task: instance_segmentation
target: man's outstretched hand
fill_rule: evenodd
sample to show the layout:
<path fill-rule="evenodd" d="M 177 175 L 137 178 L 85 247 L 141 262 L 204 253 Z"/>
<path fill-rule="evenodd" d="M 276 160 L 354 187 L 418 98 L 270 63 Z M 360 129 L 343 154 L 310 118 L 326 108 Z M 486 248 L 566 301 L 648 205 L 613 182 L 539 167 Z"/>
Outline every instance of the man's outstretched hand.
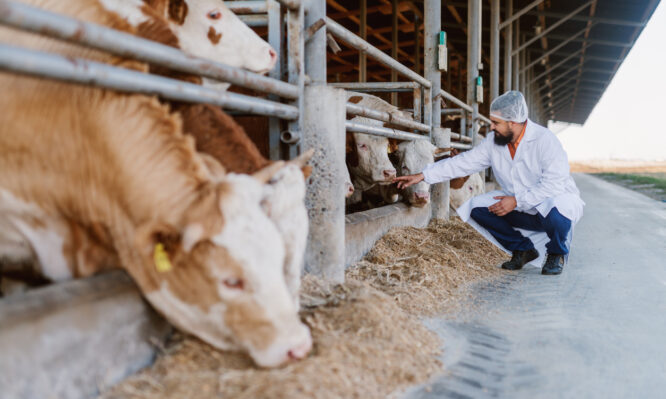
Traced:
<path fill-rule="evenodd" d="M 410 186 L 418 183 L 424 180 L 424 176 L 422 173 L 397 177 L 391 182 L 397 183 L 397 189 L 403 189 Z"/>
<path fill-rule="evenodd" d="M 500 201 L 488 207 L 489 211 L 499 216 L 503 216 L 509 213 L 515 209 L 517 205 L 516 200 L 514 196 L 497 196 L 493 199 L 499 199 Z"/>

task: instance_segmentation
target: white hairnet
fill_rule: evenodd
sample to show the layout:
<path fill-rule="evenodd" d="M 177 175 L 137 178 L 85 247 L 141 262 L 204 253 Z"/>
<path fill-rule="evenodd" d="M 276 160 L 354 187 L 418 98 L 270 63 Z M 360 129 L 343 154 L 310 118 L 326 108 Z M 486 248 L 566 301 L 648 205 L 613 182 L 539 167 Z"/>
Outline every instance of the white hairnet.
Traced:
<path fill-rule="evenodd" d="M 521 123 L 525 122 L 528 118 L 528 108 L 523 94 L 519 91 L 509 91 L 496 98 L 491 104 L 490 109 L 490 115 L 506 121 Z"/>

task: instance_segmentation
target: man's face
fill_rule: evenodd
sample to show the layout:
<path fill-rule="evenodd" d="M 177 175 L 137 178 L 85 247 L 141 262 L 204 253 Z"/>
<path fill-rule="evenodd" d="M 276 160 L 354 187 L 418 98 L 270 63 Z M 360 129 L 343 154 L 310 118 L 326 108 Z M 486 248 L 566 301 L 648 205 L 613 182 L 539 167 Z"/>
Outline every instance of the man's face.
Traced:
<path fill-rule="evenodd" d="M 513 122 L 510 122 L 499 119 L 500 118 L 491 117 L 491 129 L 494 133 L 494 141 L 496 145 L 503 146 L 513 141 L 514 135 L 512 128 Z"/>

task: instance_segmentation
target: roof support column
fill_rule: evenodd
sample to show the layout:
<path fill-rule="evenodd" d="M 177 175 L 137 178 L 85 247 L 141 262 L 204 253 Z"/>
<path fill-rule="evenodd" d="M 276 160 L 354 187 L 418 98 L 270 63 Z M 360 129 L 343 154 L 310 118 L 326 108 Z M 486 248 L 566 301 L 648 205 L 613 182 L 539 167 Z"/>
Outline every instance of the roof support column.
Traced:
<path fill-rule="evenodd" d="M 513 24 L 508 24 L 505 31 L 504 42 L 504 92 L 511 90 L 512 86 L 512 58 L 511 54 L 512 50 L 513 28 Z M 505 11 L 505 19 L 509 19 L 511 17 L 513 10 L 513 0 L 506 0 Z"/>
<path fill-rule="evenodd" d="M 515 54 L 512 50 L 512 90 L 519 90 L 519 59 L 518 54 Z M 514 24 L 513 41 L 513 46 L 511 47 L 516 47 L 520 45 L 520 22 L 518 19 Z"/>
<path fill-rule="evenodd" d="M 491 48 L 490 53 L 490 70 L 491 74 L 490 85 L 490 101 L 494 100 L 499 94 L 500 56 L 500 35 L 499 29 L 500 7 L 500 0 L 491 0 L 490 34 L 490 44 Z"/>
<path fill-rule="evenodd" d="M 367 0 L 361 0 L 360 15 L 360 33 L 359 35 L 362 39 L 367 41 Z M 359 55 L 359 82 L 367 82 L 367 54 L 362 50 Z"/>
<path fill-rule="evenodd" d="M 398 60 L 398 12 L 397 8 L 398 2 L 397 0 L 391 0 L 392 12 L 392 46 L 391 55 L 394 59 Z M 391 104 L 398 107 L 398 93 L 394 91 L 391 95 Z M 391 71 L 391 82 L 397 82 L 397 72 L 394 68 Z"/>

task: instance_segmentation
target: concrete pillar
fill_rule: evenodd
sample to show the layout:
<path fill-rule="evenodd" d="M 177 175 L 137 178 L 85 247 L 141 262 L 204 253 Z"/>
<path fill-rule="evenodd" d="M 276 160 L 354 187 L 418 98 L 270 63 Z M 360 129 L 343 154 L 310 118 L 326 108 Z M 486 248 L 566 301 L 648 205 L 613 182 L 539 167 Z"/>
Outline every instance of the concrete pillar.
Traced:
<path fill-rule="evenodd" d="M 305 271 L 328 280 L 340 283 L 344 281 L 345 237 L 344 205 L 345 191 L 343 175 L 345 175 L 345 134 L 346 98 L 344 90 L 320 85 L 308 85 L 304 92 L 303 138 L 302 145 L 304 151 L 314 147 L 315 151 L 312 163 L 314 167 L 309 182 L 306 198 L 310 227 L 305 262 Z"/>
<path fill-rule="evenodd" d="M 499 27 L 500 5 L 500 0 L 491 0 L 490 36 L 490 71 L 491 75 L 490 84 L 490 97 L 487 101 L 492 102 L 499 94 L 500 59 L 500 36 Z"/>
<path fill-rule="evenodd" d="M 505 34 L 504 41 L 505 45 L 504 52 L 504 92 L 511 90 L 512 86 L 512 58 L 511 54 L 512 50 L 513 28 L 513 24 L 509 24 L 505 29 Z M 505 20 L 508 20 L 512 16 L 513 12 L 513 0 L 506 0 L 505 13 Z"/>
<path fill-rule="evenodd" d="M 326 68 L 326 31 L 325 27 L 318 30 L 312 38 L 305 43 L 305 70 L 307 75 L 312 79 L 313 83 L 326 83 L 327 79 Z M 306 8 L 305 16 L 304 20 L 306 29 L 318 20 L 326 16 L 326 0 L 309 0 L 304 3 Z"/>

